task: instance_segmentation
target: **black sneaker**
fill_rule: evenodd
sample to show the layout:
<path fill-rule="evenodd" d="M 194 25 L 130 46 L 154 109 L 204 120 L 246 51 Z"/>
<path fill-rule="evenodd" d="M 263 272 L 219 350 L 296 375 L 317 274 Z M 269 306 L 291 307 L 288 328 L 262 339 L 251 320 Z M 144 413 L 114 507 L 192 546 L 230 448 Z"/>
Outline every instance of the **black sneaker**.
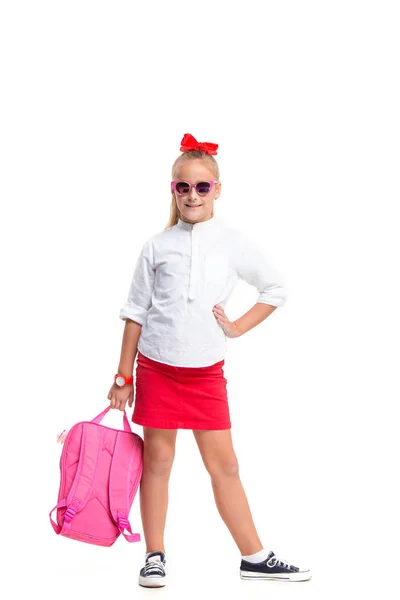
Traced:
<path fill-rule="evenodd" d="M 150 553 L 146 559 L 144 567 L 140 570 L 139 581 L 139 585 L 147 587 L 161 587 L 166 585 L 166 559 L 165 554 L 161 551 L 155 551 Z"/>
<path fill-rule="evenodd" d="M 270 551 L 267 558 L 263 561 L 258 563 L 252 563 L 243 559 L 242 559 L 240 567 L 240 577 L 243 579 L 266 579 L 290 581 L 305 581 L 311 579 L 312 575 L 310 569 L 301 569 L 290 564 L 286 561 L 278 559 L 272 551 Z"/>

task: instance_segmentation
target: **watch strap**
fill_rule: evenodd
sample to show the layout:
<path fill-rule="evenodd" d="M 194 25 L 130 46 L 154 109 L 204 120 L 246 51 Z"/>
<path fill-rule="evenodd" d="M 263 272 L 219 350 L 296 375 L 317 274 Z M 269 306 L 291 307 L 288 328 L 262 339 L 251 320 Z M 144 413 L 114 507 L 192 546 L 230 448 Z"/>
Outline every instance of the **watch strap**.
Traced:
<path fill-rule="evenodd" d="M 114 382 L 116 381 L 117 377 L 121 377 L 125 380 L 125 384 L 132 384 L 133 382 L 133 376 L 129 377 L 126 377 L 125 375 L 117 373 L 114 377 Z"/>

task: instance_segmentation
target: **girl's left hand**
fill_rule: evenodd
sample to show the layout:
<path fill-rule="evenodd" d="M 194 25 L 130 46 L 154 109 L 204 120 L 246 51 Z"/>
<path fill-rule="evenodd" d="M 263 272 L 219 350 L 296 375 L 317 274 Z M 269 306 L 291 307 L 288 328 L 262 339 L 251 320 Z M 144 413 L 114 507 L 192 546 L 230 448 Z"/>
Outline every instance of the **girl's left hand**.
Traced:
<path fill-rule="evenodd" d="M 223 330 L 225 334 L 228 338 L 235 338 L 241 335 L 237 328 L 236 324 L 234 322 L 230 322 L 225 313 L 223 309 L 220 305 L 215 305 L 213 308 L 213 313 Z"/>

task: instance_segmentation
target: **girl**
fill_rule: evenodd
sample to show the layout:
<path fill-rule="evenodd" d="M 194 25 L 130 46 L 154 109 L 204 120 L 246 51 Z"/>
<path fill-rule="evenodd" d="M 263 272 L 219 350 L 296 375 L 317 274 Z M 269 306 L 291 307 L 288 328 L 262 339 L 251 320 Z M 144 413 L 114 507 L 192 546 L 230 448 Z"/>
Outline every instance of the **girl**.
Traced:
<path fill-rule="evenodd" d="M 141 515 L 146 545 L 145 563 L 139 574 L 139 584 L 148 587 L 163 587 L 166 582 L 166 551 L 164 545 L 164 533 L 168 501 L 168 485 L 174 458 L 177 429 L 192 429 L 205 466 L 210 476 L 217 508 L 241 553 L 240 576 L 244 579 L 271 579 L 303 581 L 311 578 L 310 570 L 294 567 L 263 547 L 255 527 L 239 474 L 238 460 L 232 445 L 230 416 L 223 368 L 227 339 L 240 336 L 261 322 L 287 299 L 282 279 L 255 245 L 240 232 L 219 222 L 214 215 L 214 203 L 221 194 L 218 165 L 213 155 L 217 154 L 218 144 L 197 142 L 191 134 L 185 134 L 181 142 L 181 154 L 173 163 L 171 188 L 172 198 L 170 220 L 165 229 L 149 238 L 143 245 L 135 267 L 127 301 L 122 307 L 119 316 L 125 323 L 118 373 L 108 395 L 112 409 L 124 410 L 127 402 L 132 407 L 134 397 L 133 380 L 133 365 L 137 353 L 135 404 L 132 421 L 143 426 L 144 462 L 140 490 Z M 256 287 L 259 294 L 256 304 L 240 318 L 231 323 L 223 310 L 239 278 Z"/>

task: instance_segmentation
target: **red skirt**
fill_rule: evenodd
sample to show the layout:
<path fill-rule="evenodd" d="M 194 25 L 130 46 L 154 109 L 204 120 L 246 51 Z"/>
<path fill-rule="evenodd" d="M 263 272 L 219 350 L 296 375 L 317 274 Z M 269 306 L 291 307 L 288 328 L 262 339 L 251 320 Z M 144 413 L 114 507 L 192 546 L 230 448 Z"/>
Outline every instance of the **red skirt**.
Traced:
<path fill-rule="evenodd" d="M 205 430 L 230 429 L 231 425 L 226 386 L 227 382 L 223 371 L 224 359 L 212 365 L 203 367 L 187 367 L 170 365 L 150 359 L 138 351 L 137 365 L 135 379 L 135 388 L 134 409 L 132 417 L 133 422 L 147 427 L 171 429 L 198 429 Z"/>

